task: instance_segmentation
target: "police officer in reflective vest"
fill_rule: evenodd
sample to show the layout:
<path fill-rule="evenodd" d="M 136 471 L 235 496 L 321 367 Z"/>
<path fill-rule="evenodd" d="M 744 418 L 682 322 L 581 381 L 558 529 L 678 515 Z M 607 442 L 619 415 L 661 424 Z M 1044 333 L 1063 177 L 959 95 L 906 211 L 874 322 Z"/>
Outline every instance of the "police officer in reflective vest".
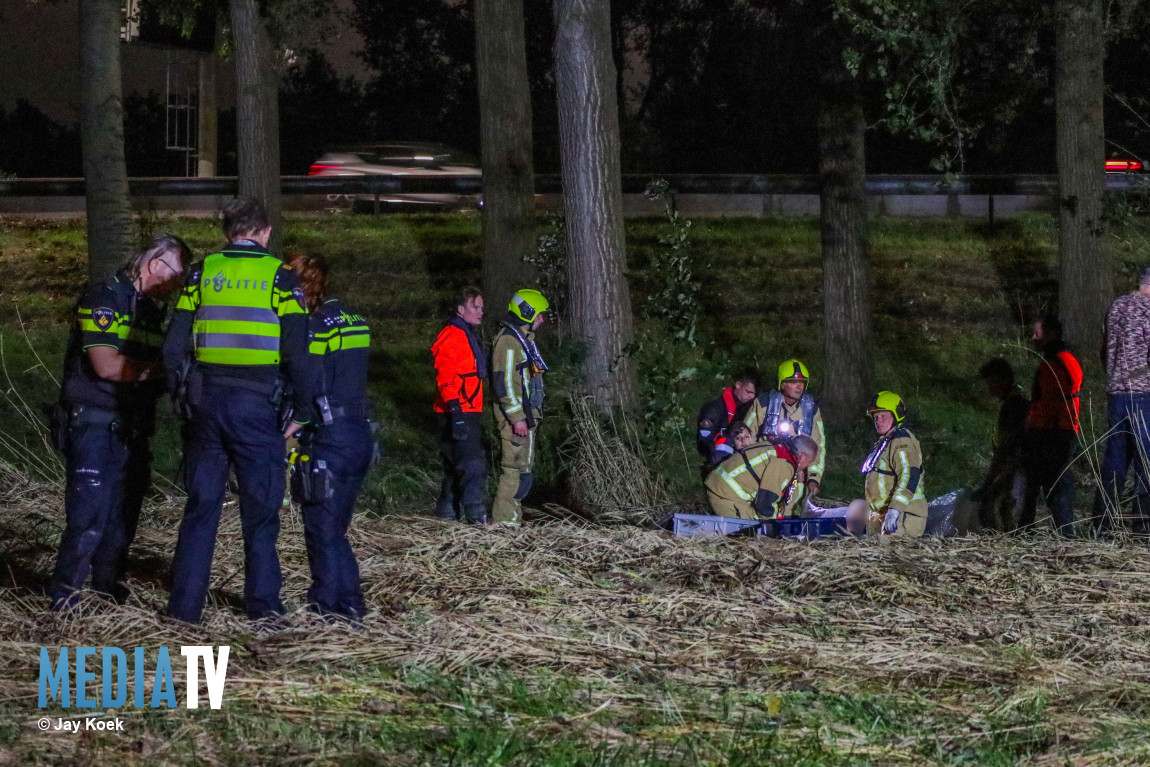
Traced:
<path fill-rule="evenodd" d="M 492 511 L 493 521 L 517 527 L 522 521 L 521 503 L 532 486 L 537 431 L 544 404 L 543 374 L 547 367 L 535 344 L 535 334 L 544 322 L 550 304 L 540 291 L 522 288 L 513 295 L 493 346 L 491 367 L 493 387 L 498 398 L 495 413 L 501 440 L 501 475 Z"/>
<path fill-rule="evenodd" d="M 483 382 L 487 375 L 487 360 L 476 333 L 484 313 L 484 300 L 478 288 L 466 287 L 458 295 L 455 310 L 437 336 L 431 348 L 435 368 L 437 392 L 433 407 L 436 416 L 438 445 L 443 464 L 444 475 L 436 508 L 437 518 L 455 520 L 460 519 L 473 524 L 486 524 L 487 516 L 484 495 L 487 467 L 482 444 Z"/>
<path fill-rule="evenodd" d="M 126 555 L 134 537 L 142 500 L 150 484 L 149 439 L 153 431 L 156 398 L 163 392 L 164 380 L 160 352 L 166 310 L 156 301 L 179 288 L 190 252 L 182 240 L 169 234 L 156 235 L 117 275 L 93 283 L 78 303 L 67 349 L 60 402 L 55 415 L 58 444 L 66 458 L 65 524 L 50 590 L 55 609 L 70 606 L 91 572 L 93 589 L 122 602 L 128 594 L 122 580 Z"/>
<path fill-rule="evenodd" d="M 821 410 L 813 396 L 806 390 L 810 379 L 807 367 L 798 359 L 789 359 L 778 367 L 778 389 L 759 393 L 746 417 L 746 423 L 751 428 L 756 440 L 778 443 L 799 434 L 810 436 L 819 446 L 818 458 L 806 469 L 805 491 L 811 498 L 818 493 L 825 465 L 826 441 Z"/>
<path fill-rule="evenodd" d="M 925 531 L 928 511 L 923 478 L 923 455 L 917 438 L 904 424 L 907 414 L 906 405 L 897 393 L 882 390 L 875 397 L 866 411 L 872 418 L 879 438 L 861 468 L 865 486 L 865 499 L 869 509 L 868 534 L 907 537 L 920 537 Z"/>
<path fill-rule="evenodd" d="M 372 460 L 373 444 L 368 418 L 370 407 L 367 391 L 370 332 L 365 320 L 328 292 L 330 270 L 325 258 L 296 254 L 287 263 L 297 272 L 309 313 L 308 329 L 309 349 L 322 373 L 314 421 L 302 432 L 298 457 L 293 473 L 293 489 L 302 506 L 306 547 L 312 578 L 307 598 L 314 611 L 359 621 L 365 613 L 357 563 L 347 535 L 356 500 Z"/>
<path fill-rule="evenodd" d="M 266 249 L 272 230 L 261 202 L 240 197 L 223 208 L 223 229 L 229 245 L 191 270 L 175 311 L 163 350 L 174 398 L 183 402 L 188 421 L 184 448 L 188 497 L 171 570 L 172 588 L 167 613 L 180 620 L 199 622 L 208 590 L 215 541 L 229 468 L 233 464 L 238 479 L 240 512 L 245 552 L 245 610 L 248 617 L 257 620 L 284 612 L 280 599 L 281 573 L 276 550 L 285 474 L 285 440 L 310 420 L 314 398 L 314 378 L 307 348 L 307 316 L 296 274 Z M 181 376 L 189 337 L 194 340 L 194 370 Z M 285 375 L 290 388 L 294 417 L 285 417 Z"/>

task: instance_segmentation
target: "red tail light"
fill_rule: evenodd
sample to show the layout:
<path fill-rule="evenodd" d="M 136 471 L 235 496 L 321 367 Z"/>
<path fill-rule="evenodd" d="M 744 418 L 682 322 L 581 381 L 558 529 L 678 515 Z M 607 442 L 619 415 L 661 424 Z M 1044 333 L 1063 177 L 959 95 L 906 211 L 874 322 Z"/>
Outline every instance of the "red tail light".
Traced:
<path fill-rule="evenodd" d="M 1136 160 L 1119 160 L 1105 160 L 1105 170 L 1109 172 L 1122 172 L 1141 171 L 1143 168 L 1143 162 Z"/>
<path fill-rule="evenodd" d="M 338 169 L 343 166 L 336 164 L 312 164 L 309 169 L 308 175 L 316 175 L 322 173 L 323 170 L 334 169 Z"/>

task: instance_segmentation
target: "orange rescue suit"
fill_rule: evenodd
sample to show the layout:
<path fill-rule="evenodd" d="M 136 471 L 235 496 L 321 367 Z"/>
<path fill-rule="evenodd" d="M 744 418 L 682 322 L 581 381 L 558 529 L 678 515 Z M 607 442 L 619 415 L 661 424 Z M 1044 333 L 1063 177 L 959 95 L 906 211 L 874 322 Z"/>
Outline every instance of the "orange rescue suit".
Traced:
<path fill-rule="evenodd" d="M 479 370 L 479 361 L 474 353 L 468 332 L 454 323 L 449 323 L 440 331 L 431 348 L 436 374 L 437 393 L 434 405 L 435 412 L 447 412 L 451 410 L 449 403 L 457 401 L 463 413 L 483 412 L 483 377 Z"/>

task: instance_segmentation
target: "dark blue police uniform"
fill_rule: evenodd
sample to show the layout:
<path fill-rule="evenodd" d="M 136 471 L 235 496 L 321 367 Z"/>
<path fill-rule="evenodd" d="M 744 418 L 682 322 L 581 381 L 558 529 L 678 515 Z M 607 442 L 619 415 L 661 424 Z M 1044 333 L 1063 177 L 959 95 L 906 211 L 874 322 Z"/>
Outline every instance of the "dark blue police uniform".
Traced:
<path fill-rule="evenodd" d="M 346 537 L 356 500 L 371 462 L 373 446 L 368 419 L 369 403 L 366 389 L 370 338 L 367 323 L 337 299 L 329 297 L 309 319 L 309 351 L 322 368 L 321 396 L 315 419 L 301 440 L 301 450 L 308 455 L 312 473 L 311 496 L 303 500 L 303 516 L 307 551 L 312 577 L 308 598 L 316 611 L 359 618 L 365 611 L 356 558 Z"/>
<path fill-rule="evenodd" d="M 92 588 L 121 600 L 128 594 L 121 581 L 128 550 L 135 536 L 141 505 L 151 481 L 149 439 L 154 429 L 155 402 L 163 390 L 162 376 L 153 381 L 122 383 L 99 378 L 91 363 L 87 350 L 104 345 L 138 362 L 159 361 L 166 310 L 162 306 L 138 291 L 125 272 L 92 284 L 78 303 L 66 353 L 61 398 L 69 421 L 64 448 L 66 468 L 65 525 L 50 590 L 55 606 L 66 606 L 92 573 Z"/>
<path fill-rule="evenodd" d="M 307 317 L 296 273 L 252 240 L 238 240 L 192 269 L 178 302 L 162 351 L 172 389 L 193 335 L 196 365 L 187 390 L 191 413 L 184 448 L 188 497 L 171 569 L 172 586 L 167 614 L 190 623 L 200 621 L 208 589 L 216 537 L 229 468 L 234 466 L 239 485 L 239 503 L 245 555 L 245 610 L 248 618 L 257 619 L 284 613 L 280 592 L 282 577 L 276 550 L 287 460 L 279 413 L 284 377 L 291 384 L 297 422 L 306 423 L 312 410 L 314 374 L 307 350 Z"/>

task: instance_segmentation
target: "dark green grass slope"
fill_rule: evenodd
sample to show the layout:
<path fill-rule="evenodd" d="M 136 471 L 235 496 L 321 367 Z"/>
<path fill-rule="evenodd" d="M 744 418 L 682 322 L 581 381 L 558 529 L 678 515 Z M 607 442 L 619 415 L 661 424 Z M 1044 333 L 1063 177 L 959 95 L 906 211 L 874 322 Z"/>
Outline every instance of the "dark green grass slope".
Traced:
<path fill-rule="evenodd" d="M 871 279 L 877 388 L 897 390 L 910 404 L 913 425 L 927 451 L 927 491 L 936 494 L 975 481 L 985 462 L 993 409 L 973 375 L 985 359 L 1000 354 L 1014 363 L 1025 387 L 1037 360 L 1027 348 L 1023 319 L 1054 305 L 1056 233 L 1052 220 L 1037 216 L 1002 222 L 991 232 L 982 222 L 878 219 L 870 228 Z M 416 510 L 431 504 L 437 460 L 428 434 L 433 383 L 428 347 L 446 312 L 452 290 L 481 278 L 478 218 L 462 216 L 329 217 L 297 216 L 286 219 L 285 249 L 324 253 L 333 263 L 338 293 L 371 320 L 374 337 L 371 389 L 383 421 L 390 461 L 375 477 L 369 496 L 373 505 Z M 729 372 L 745 363 L 759 366 L 769 380 L 780 361 L 794 355 L 809 363 L 817 392 L 825 362 L 821 339 L 822 289 L 817 222 L 809 219 L 710 219 L 698 221 L 692 231 L 697 274 L 702 283 L 701 346 L 667 362 L 670 367 L 695 370 L 684 384 L 688 424 L 698 403 L 717 394 Z M 21 337 L 26 333 L 52 375 L 58 375 L 69 308 L 84 279 L 84 233 L 77 222 L 32 222 L 0 220 L 0 267 L 7 277 L 0 289 L 0 329 L 11 387 L 33 404 L 51 399 L 51 386 Z M 561 466 L 555 452 L 566 436 L 561 396 L 575 373 L 569 333 L 544 333 L 544 349 L 560 362 L 552 378 L 553 406 L 544 431 L 541 470 L 545 496 L 562 500 Z M 830 434 L 826 495 L 843 498 L 859 493 L 857 466 L 870 442 L 869 425 L 861 413 L 854 431 Z M 651 440 L 650 459 L 684 502 L 700 501 L 690 426 L 658 442 Z M 141 222 L 141 232 L 168 229 L 185 237 L 200 255 L 220 244 L 214 220 L 152 217 Z M 631 275 L 641 270 L 666 226 L 659 218 L 628 221 Z M 1082 402 L 1097 415 L 1102 414 L 1095 350 L 1085 350 L 1089 384 Z M 1120 272 L 1137 264 L 1138 247 L 1110 236 L 1110 257 Z M 173 431 L 167 428 L 158 445 L 160 470 L 171 471 L 176 461 Z M 633 300 L 640 328 L 645 328 L 642 289 L 633 278 Z M 503 308 L 490 301 L 489 319 Z"/>

